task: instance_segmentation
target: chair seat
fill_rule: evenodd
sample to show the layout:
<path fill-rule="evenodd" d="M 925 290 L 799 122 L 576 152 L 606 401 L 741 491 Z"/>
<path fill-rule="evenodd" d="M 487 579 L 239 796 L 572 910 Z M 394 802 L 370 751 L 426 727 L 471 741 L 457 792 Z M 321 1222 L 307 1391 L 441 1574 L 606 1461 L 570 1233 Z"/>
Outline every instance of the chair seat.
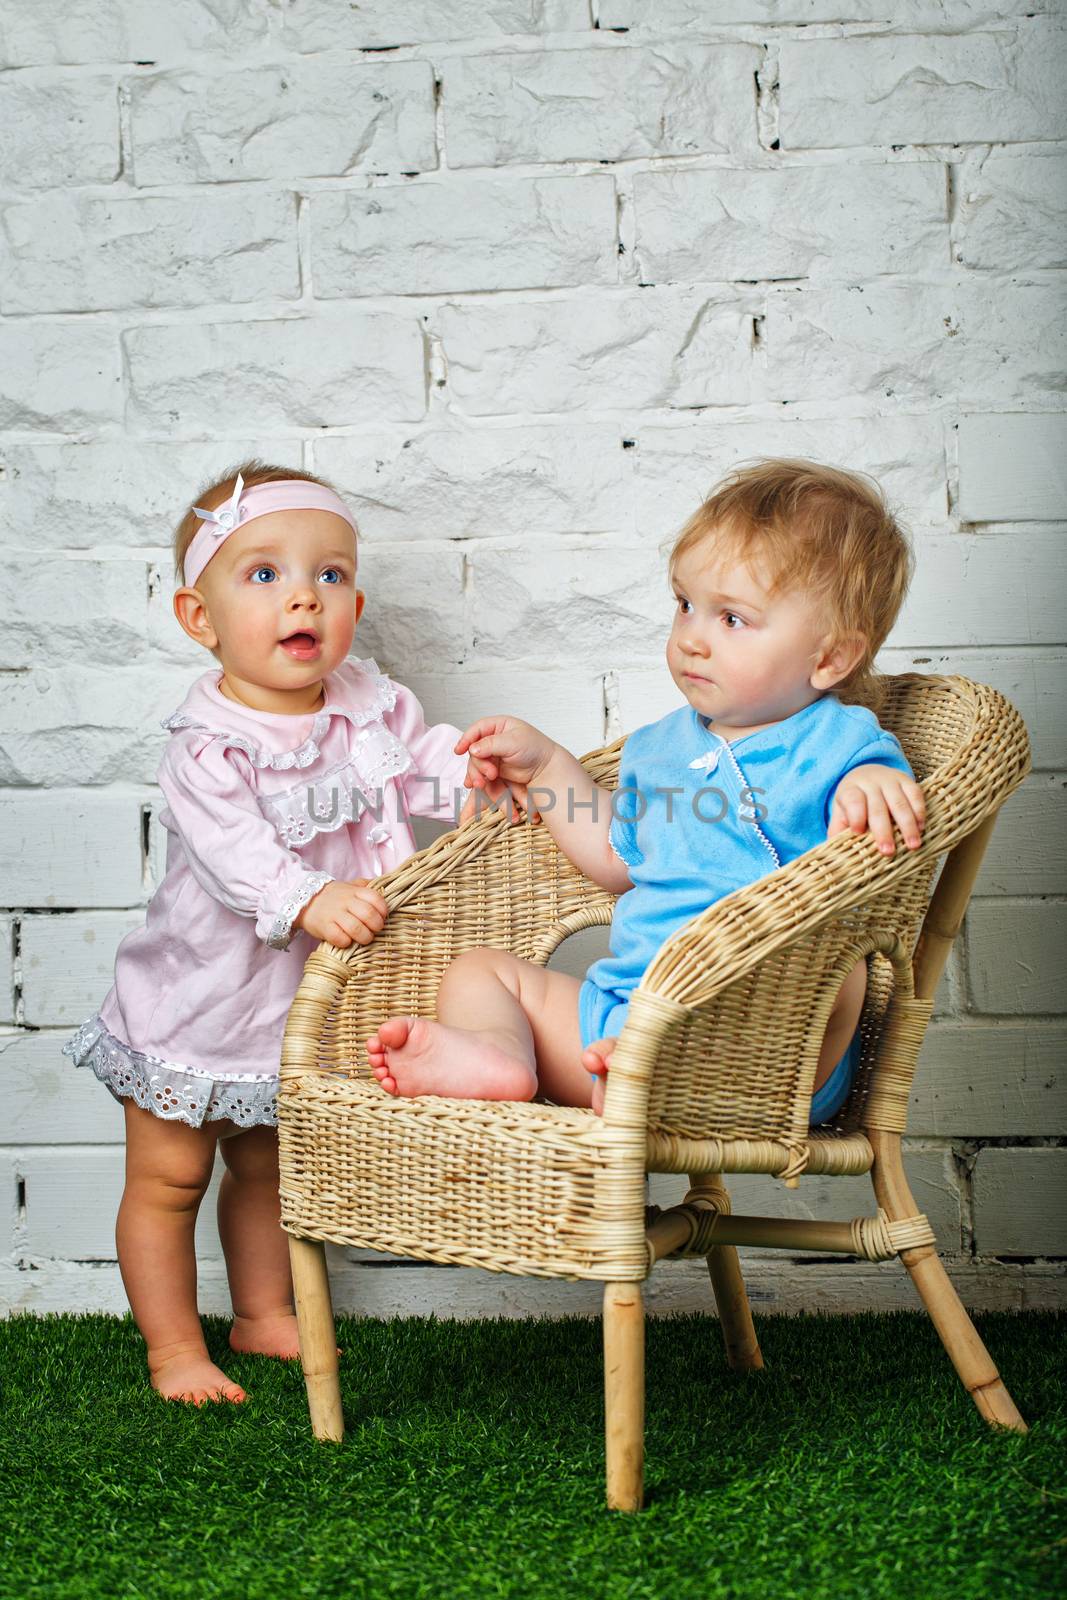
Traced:
<path fill-rule="evenodd" d="M 643 1212 L 618 1194 L 620 1135 L 587 1110 L 524 1102 L 491 1102 L 443 1097 L 393 1098 L 365 1078 L 313 1073 L 286 1079 L 282 1092 L 288 1136 L 283 1149 L 281 1177 L 282 1225 L 295 1235 L 431 1261 L 530 1275 L 603 1280 L 644 1278 L 648 1271 Z M 815 1134 L 799 1149 L 769 1139 L 683 1139 L 653 1127 L 648 1134 L 647 1170 L 663 1172 L 782 1172 L 800 1159 L 807 1172 L 842 1174 L 869 1171 L 872 1149 L 864 1135 Z"/>
<path fill-rule="evenodd" d="M 296 1235 L 438 1262 L 555 1278 L 640 1279 L 647 1274 L 643 1203 L 620 1203 L 619 1131 L 606 1128 L 590 1111 L 532 1103 L 387 1096 L 376 1083 L 329 1074 L 307 1074 L 283 1082 L 280 1110 L 287 1127 L 279 1174 L 283 1228 Z"/>

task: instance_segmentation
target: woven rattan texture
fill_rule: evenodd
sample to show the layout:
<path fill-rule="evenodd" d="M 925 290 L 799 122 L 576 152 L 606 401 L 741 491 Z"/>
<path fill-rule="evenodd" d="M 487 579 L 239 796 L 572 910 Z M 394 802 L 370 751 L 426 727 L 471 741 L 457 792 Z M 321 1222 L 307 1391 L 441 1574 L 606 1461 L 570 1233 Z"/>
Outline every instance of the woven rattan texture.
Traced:
<path fill-rule="evenodd" d="M 665 945 L 646 973 L 611 1064 L 604 1117 L 567 1109 L 440 1099 L 400 1102 L 383 1094 L 369 1075 L 363 1043 L 381 1020 L 393 1014 L 432 1015 L 441 972 L 456 954 L 484 943 L 544 962 L 566 933 L 610 918 L 612 897 L 574 870 L 543 827 L 508 826 L 502 817 L 485 817 L 440 840 L 379 883 L 391 907 L 387 928 L 371 947 L 341 952 L 323 945 L 311 959 L 285 1029 L 280 1104 L 283 1222 L 292 1232 L 415 1256 L 521 1272 L 621 1279 L 645 1275 L 642 1178 L 646 1167 L 686 1171 L 858 1172 L 871 1166 L 864 1126 L 901 1127 L 928 1008 L 911 1000 L 911 959 L 939 861 L 1020 783 L 1030 763 L 1026 731 L 1016 711 L 996 691 L 965 679 L 908 674 L 880 680 L 873 710 L 900 739 L 925 790 L 928 818 L 921 849 L 883 858 L 870 837 L 839 836 L 710 908 Z M 811 1087 L 826 1016 L 845 973 L 859 956 L 868 956 L 869 982 L 862 1023 L 862 1064 L 854 1091 L 829 1137 L 807 1132 Z M 600 783 L 614 784 L 621 741 L 584 759 Z"/>

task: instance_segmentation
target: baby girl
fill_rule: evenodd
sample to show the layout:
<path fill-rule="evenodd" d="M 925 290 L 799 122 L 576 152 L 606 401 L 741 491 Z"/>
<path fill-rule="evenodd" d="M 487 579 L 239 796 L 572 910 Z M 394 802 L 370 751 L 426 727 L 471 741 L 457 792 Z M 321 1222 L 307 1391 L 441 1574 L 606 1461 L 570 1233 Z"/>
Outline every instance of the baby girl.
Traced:
<path fill-rule="evenodd" d="M 601 1108 L 608 1062 L 642 972 L 664 941 L 708 906 L 844 830 L 870 831 L 884 854 L 894 853 L 894 822 L 908 847 L 917 849 L 925 817 L 923 796 L 899 744 L 870 711 L 841 698 L 863 684 L 900 608 L 910 575 L 910 551 L 875 485 L 855 475 L 804 461 L 769 460 L 734 473 L 700 508 L 681 531 L 668 561 L 675 606 L 666 662 L 686 705 L 631 735 L 622 747 L 617 794 L 599 788 L 576 759 L 537 729 L 510 717 L 485 718 L 467 730 L 456 748 L 470 753 L 468 781 L 497 801 L 508 786 L 531 813 L 539 811 L 563 852 L 591 879 L 620 896 L 612 919 L 609 956 L 594 965 L 583 981 L 492 949 L 469 950 L 447 968 L 438 996 L 437 1021 L 400 1017 L 384 1022 L 367 1046 L 378 1082 L 391 1094 L 523 1099 L 541 1094 L 558 1103 Z M 833 1117 L 848 1095 L 858 1056 L 857 1026 L 865 993 L 866 965 L 859 961 L 836 997 L 821 1045 L 811 1110 L 813 1124 Z"/>
<path fill-rule="evenodd" d="M 234 1311 L 230 1344 L 237 1351 L 287 1357 L 298 1354 L 286 1241 L 279 1225 L 276 1093 L 282 1031 L 307 959 L 320 940 L 342 948 L 369 943 L 384 925 L 386 903 L 367 883 L 414 852 L 409 814 L 452 820 L 467 761 L 454 751 L 458 728 L 426 725 L 417 698 L 367 660 L 347 659 L 365 599 L 356 585 L 356 526 L 343 500 L 319 478 L 252 461 L 204 489 L 177 528 L 175 613 L 184 630 L 218 662 L 195 681 L 182 705 L 162 723 L 171 735 L 158 774 L 168 835 L 166 873 L 148 907 L 146 925 L 121 941 L 114 984 L 99 1010 L 63 1048 L 79 1065 L 88 1064 L 125 1107 L 126 1184 L 117 1222 L 118 1259 L 134 1316 L 146 1342 L 152 1385 L 168 1398 L 243 1400 L 244 1394 L 208 1356 L 197 1312 L 193 1228 L 219 1145 L 226 1168 L 219 1194 L 219 1227 Z"/>

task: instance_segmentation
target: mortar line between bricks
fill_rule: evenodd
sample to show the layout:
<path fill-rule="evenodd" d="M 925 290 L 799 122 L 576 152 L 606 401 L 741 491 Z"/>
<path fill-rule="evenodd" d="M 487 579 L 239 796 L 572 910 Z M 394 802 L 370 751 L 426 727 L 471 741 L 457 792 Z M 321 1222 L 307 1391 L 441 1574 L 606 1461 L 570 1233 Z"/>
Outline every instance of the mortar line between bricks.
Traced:
<path fill-rule="evenodd" d="M 847 20 L 813 23 L 760 21 L 716 24 L 701 28 L 666 28 L 645 33 L 600 27 L 526 35 L 487 35 L 373 45 L 338 45 L 323 49 L 302 51 L 285 45 L 281 35 L 244 46 L 236 66 L 228 50 L 220 46 L 214 55 L 202 47 L 172 54 L 163 62 L 116 58 L 79 62 L 44 62 L 13 64 L 0 70 L 0 81 L 50 85 L 104 77 L 136 84 L 193 72 L 200 78 L 212 81 L 253 71 L 296 66 L 351 67 L 368 73 L 388 73 L 395 68 L 420 61 L 477 59 L 505 60 L 543 54 L 571 53 L 589 56 L 611 52 L 651 55 L 660 49 L 712 48 L 732 44 L 761 46 L 770 38 L 779 43 L 835 42 L 859 38 L 955 38 L 960 33 L 890 24 L 881 29 L 869 21 Z M 1018 30 L 1018 18 L 1004 18 L 980 31 L 1015 36 Z M 1040 26 L 1046 17 L 1039 13 L 1033 18 Z"/>

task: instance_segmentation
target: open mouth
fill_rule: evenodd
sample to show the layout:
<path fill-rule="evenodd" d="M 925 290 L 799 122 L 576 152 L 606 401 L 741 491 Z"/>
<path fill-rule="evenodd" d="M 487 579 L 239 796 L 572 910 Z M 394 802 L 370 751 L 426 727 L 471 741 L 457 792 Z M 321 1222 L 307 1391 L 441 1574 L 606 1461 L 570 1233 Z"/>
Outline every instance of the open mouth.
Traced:
<path fill-rule="evenodd" d="M 294 633 L 280 641 L 281 647 L 292 656 L 297 659 L 313 659 L 320 652 L 320 642 L 317 635 L 309 631 L 295 631 Z"/>

